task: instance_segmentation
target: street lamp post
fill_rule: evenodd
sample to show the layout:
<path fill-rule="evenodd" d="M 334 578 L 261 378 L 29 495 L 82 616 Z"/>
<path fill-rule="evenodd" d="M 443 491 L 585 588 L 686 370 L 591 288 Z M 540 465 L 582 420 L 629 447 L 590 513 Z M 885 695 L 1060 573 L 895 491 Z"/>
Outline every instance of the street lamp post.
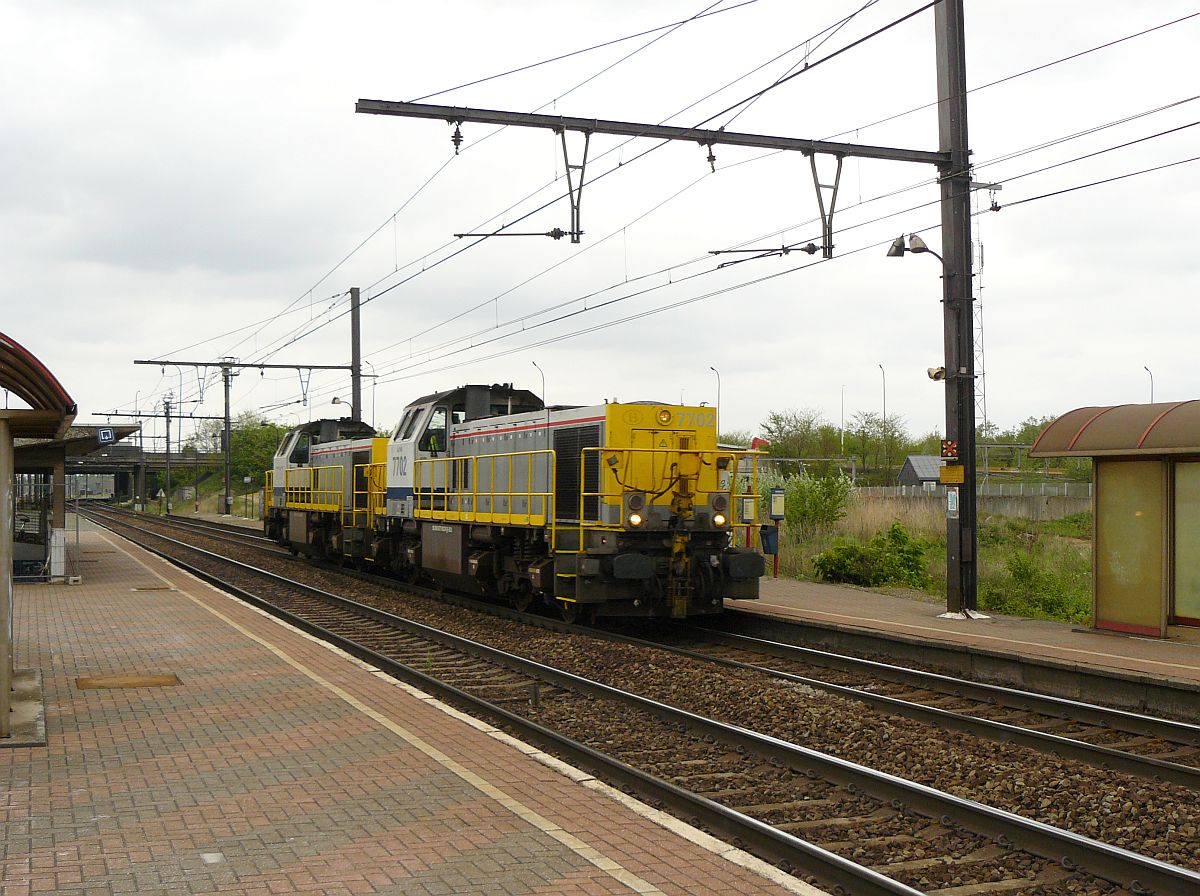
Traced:
<path fill-rule="evenodd" d="M 966 275 L 962 276 L 915 233 L 906 238 L 902 236 L 893 241 L 887 253 L 888 257 L 901 257 L 907 253 L 930 254 L 941 262 L 943 279 L 945 367 L 941 370 L 930 370 L 931 378 L 944 381 L 946 388 L 946 432 L 942 455 L 951 458 L 948 467 L 960 467 L 960 485 L 947 484 L 947 615 L 959 618 L 985 618 L 977 610 L 978 569 L 977 564 L 977 509 L 974 416 L 974 348 L 971 327 L 972 308 L 970 254 L 956 249 L 952 254 Z M 969 212 L 943 222 L 944 237 L 948 227 L 955 231 L 954 244 L 969 244 Z"/>
<path fill-rule="evenodd" d="M 545 377 L 544 372 L 537 363 L 535 360 L 531 363 L 538 371 L 541 377 L 543 406 L 545 407 L 546 394 L 545 387 Z"/>
<path fill-rule="evenodd" d="M 376 388 L 378 375 L 372 362 L 364 358 L 363 361 L 370 366 L 372 372 L 371 376 L 372 380 L 372 405 L 371 424 L 373 430 L 375 428 L 376 420 Z"/>
<path fill-rule="evenodd" d="M 886 371 L 881 363 L 877 365 L 881 371 L 882 383 L 882 423 L 881 432 L 884 442 L 884 448 L 885 456 L 884 461 L 885 473 L 890 460 L 889 453 L 887 416 L 886 401 Z"/>
<path fill-rule="evenodd" d="M 1153 404 L 1154 402 L 1154 378 L 1152 372 L 1148 366 L 1144 366 L 1144 370 L 1149 374 L 1150 378 L 1150 403 Z"/>
<path fill-rule="evenodd" d="M 545 374 L 536 361 L 532 361 L 533 366 L 537 369 L 541 377 L 542 389 L 542 399 L 546 420 L 546 444 L 547 448 L 551 447 L 550 424 L 550 412 L 546 402 L 546 397 Z"/>
<path fill-rule="evenodd" d="M 719 420 L 719 415 L 721 408 L 721 377 L 719 372 L 714 366 L 710 366 L 710 369 L 716 374 L 717 382 L 717 393 L 716 416 L 715 422 L 718 436 L 720 435 Z"/>
<path fill-rule="evenodd" d="M 842 383 L 841 390 L 841 404 L 839 429 L 840 433 L 840 454 L 844 457 L 845 453 L 844 446 L 844 397 L 845 385 Z"/>

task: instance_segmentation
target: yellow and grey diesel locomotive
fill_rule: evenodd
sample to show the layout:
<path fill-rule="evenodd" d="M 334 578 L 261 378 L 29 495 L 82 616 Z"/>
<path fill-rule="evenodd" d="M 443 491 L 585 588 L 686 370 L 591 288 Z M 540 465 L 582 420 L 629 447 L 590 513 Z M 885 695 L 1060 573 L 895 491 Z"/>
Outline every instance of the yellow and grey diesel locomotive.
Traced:
<path fill-rule="evenodd" d="M 351 420 L 323 420 L 301 425 L 284 437 L 268 474 L 264 508 L 265 533 L 295 552 L 384 569 L 414 582 L 421 578 L 507 600 L 522 610 L 538 602 L 557 606 L 568 621 L 604 616 L 683 617 L 721 612 L 723 598 L 757 598 L 765 563 L 757 551 L 732 546 L 734 526 L 754 524 L 757 486 L 756 453 L 717 448 L 716 409 L 644 402 L 548 407 L 531 392 L 499 384 L 465 386 L 412 401 L 389 436 L 377 436 L 368 425 Z"/>

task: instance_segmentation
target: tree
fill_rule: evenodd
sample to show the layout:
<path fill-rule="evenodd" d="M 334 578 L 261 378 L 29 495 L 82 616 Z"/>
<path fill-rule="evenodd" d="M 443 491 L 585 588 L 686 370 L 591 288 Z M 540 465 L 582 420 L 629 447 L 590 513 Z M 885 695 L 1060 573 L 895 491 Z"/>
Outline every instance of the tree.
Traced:
<path fill-rule="evenodd" d="M 728 445 L 733 445 L 747 448 L 751 443 L 753 436 L 749 430 L 743 430 L 739 429 L 726 432 L 719 433 L 717 439 L 719 444 Z"/>
<path fill-rule="evenodd" d="M 273 456 L 283 437 L 293 427 L 267 421 L 261 415 L 251 412 L 243 412 L 231 421 L 231 445 L 230 458 L 231 488 L 235 489 L 249 475 L 253 487 L 263 486 L 265 471 L 271 468 Z M 200 422 L 195 433 L 187 442 L 184 450 L 212 453 L 222 453 L 223 422 L 214 420 Z"/>
<path fill-rule="evenodd" d="M 287 426 L 256 420 L 231 429 L 231 476 L 240 483 L 247 476 L 251 477 L 251 484 L 260 488 L 264 483 L 264 472 L 271 468 L 273 457 L 284 435 L 291 429 Z"/>
<path fill-rule="evenodd" d="M 763 437 L 770 441 L 769 454 L 776 457 L 788 457 L 823 456 L 821 449 L 820 428 L 825 422 L 820 412 L 812 409 L 793 409 L 786 411 L 772 411 L 760 426 Z"/>

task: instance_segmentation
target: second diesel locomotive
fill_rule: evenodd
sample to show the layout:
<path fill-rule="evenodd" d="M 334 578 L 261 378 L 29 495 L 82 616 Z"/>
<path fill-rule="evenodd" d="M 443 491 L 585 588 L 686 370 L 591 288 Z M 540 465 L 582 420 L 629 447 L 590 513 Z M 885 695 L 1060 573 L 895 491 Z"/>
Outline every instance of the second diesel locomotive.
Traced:
<path fill-rule="evenodd" d="M 753 525 L 757 490 L 756 454 L 717 448 L 715 409 L 644 402 L 545 407 L 535 394 L 508 384 L 471 385 L 422 397 L 407 406 L 397 427 L 387 436 L 377 436 L 368 425 L 349 420 L 319 420 L 298 427 L 283 438 L 268 477 L 263 519 L 267 534 L 296 552 L 374 566 L 414 581 L 421 577 L 505 599 L 522 610 L 536 602 L 556 604 L 567 621 L 598 616 L 684 617 L 721 612 L 723 598 L 756 599 L 765 562 L 757 551 L 732 546 L 733 525 Z"/>

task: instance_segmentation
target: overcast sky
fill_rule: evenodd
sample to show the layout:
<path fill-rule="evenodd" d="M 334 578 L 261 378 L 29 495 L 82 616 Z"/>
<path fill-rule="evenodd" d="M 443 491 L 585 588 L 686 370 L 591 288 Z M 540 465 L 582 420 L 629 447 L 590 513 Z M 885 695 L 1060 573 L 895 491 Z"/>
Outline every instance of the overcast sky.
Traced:
<path fill-rule="evenodd" d="M 222 414 L 222 392 L 216 368 L 134 366 L 135 359 L 341 365 L 349 363 L 348 288 L 362 288 L 364 373 L 364 417 L 390 427 L 410 398 L 469 382 L 509 382 L 540 392 L 552 403 L 593 404 L 608 398 L 716 404 L 720 382 L 721 430 L 754 430 L 771 410 L 814 409 L 833 425 L 884 405 L 914 435 L 943 428 L 943 388 L 925 375 L 943 362 L 940 266 L 932 256 L 884 257 L 889 240 L 914 230 L 941 251 L 933 168 L 907 163 L 847 159 L 837 199 L 833 260 L 793 252 L 721 268 L 713 250 L 821 242 L 810 163 L 803 155 L 716 147 L 714 173 L 701 146 L 594 135 L 582 195 L 582 242 L 535 237 L 454 238 L 516 222 L 510 231 L 540 233 L 570 226 L 561 146 L 553 132 L 466 124 L 457 157 L 445 122 L 354 114 L 358 97 L 659 123 L 930 150 L 938 149 L 932 9 L 728 112 L 734 104 L 922 6 L 921 0 L 572 2 L 471 2 L 47 0 L 6 4 L 0 19 L 0 327 L 45 362 L 79 404 L 81 422 L 156 408 L 170 391 L 189 414 Z M 1002 428 L 1083 405 L 1149 401 L 1169 401 L 1200 397 L 1195 341 L 1200 329 L 1200 161 L 1028 202 L 1020 201 L 1200 156 L 1200 15 L 1071 59 L 1066 58 L 1199 12 L 1196 3 L 1113 4 L 992 0 L 966 3 L 969 128 L 977 181 L 1004 185 L 978 194 L 976 273 L 983 306 L 987 417 Z M 350 398 L 348 373 L 246 370 L 233 381 L 233 407 L 292 422 L 343 414 L 332 397 Z M 649 33 L 504 77 L 443 91 L 640 32 Z M 819 158 L 826 183 L 834 162 Z"/>

